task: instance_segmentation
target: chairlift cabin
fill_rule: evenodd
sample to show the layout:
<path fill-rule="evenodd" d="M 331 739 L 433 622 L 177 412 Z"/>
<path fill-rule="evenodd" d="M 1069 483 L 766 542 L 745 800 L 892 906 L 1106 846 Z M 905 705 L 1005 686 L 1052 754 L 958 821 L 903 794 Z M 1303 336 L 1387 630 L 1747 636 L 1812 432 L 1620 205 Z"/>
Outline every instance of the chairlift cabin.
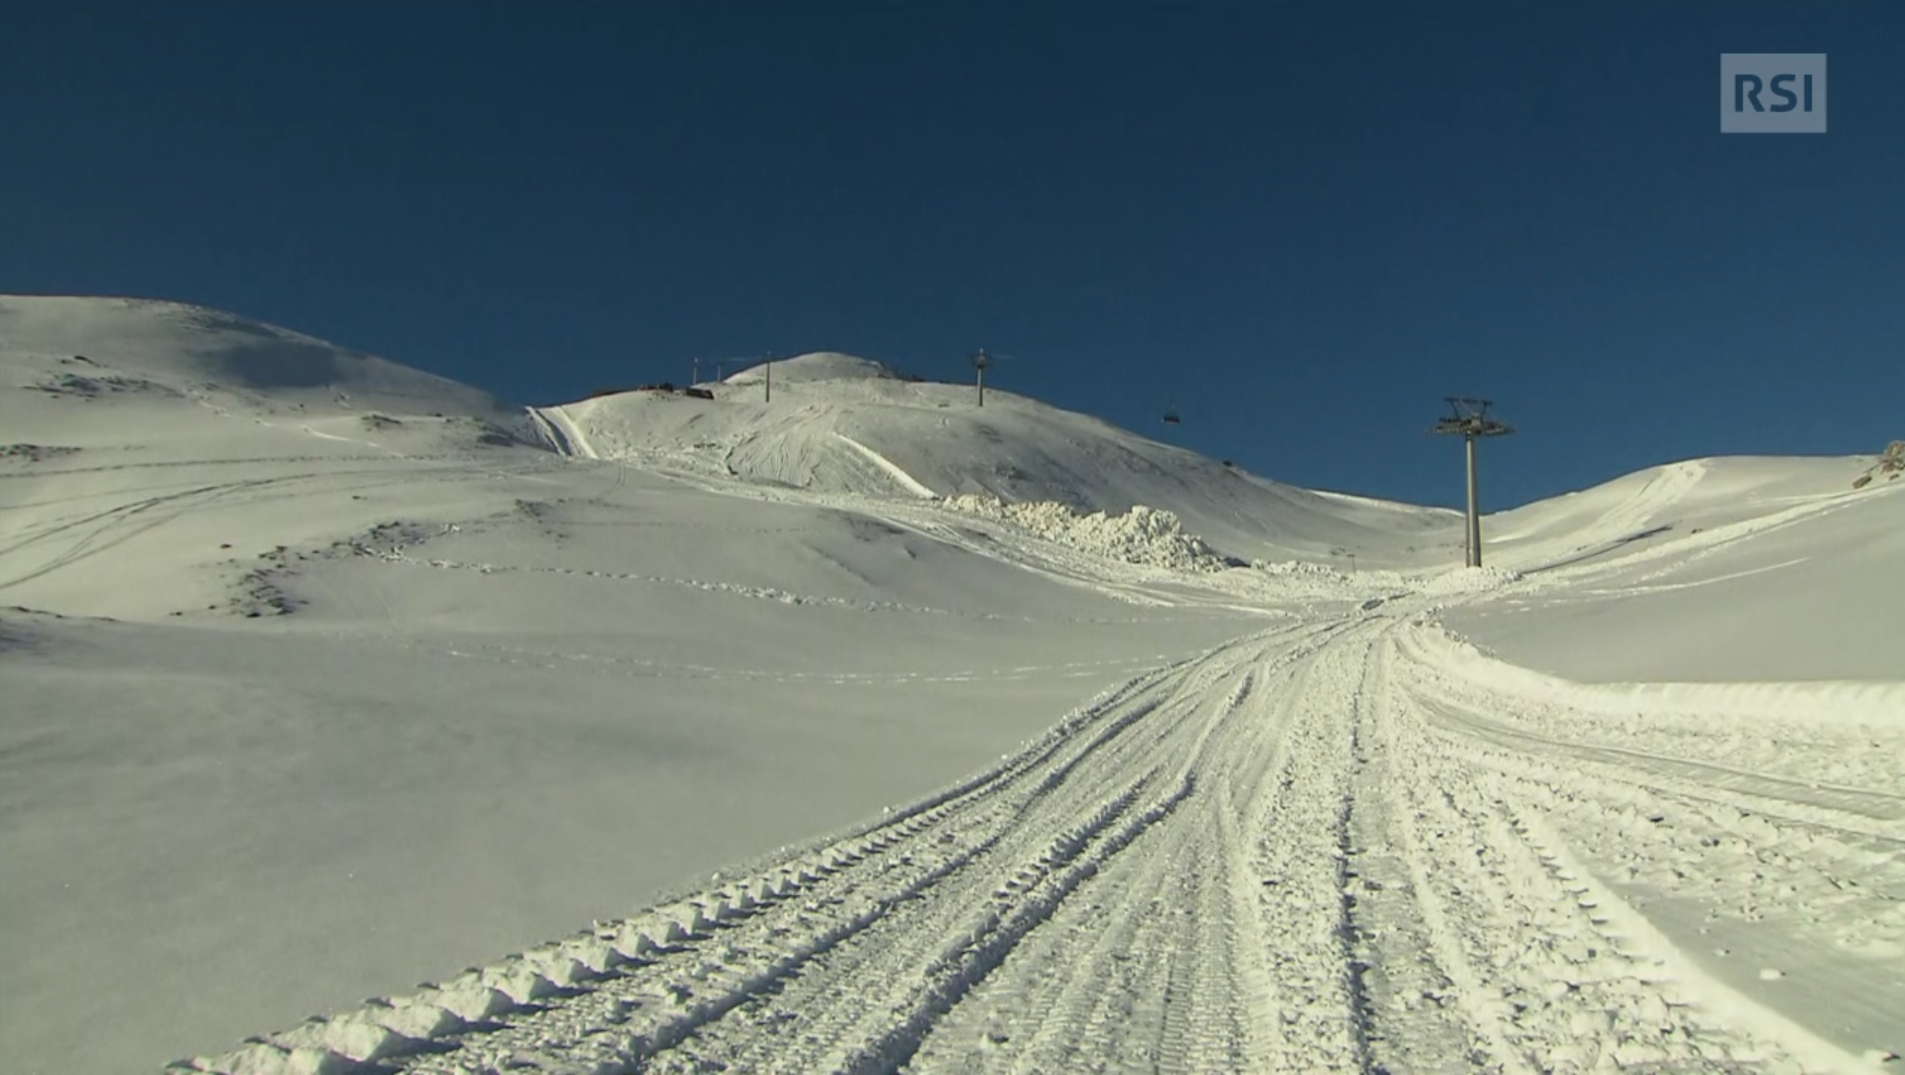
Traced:
<path fill-rule="evenodd" d="M 1163 416 L 1162 421 L 1168 425 L 1178 425 L 1181 421 L 1176 404 L 1174 402 Z"/>

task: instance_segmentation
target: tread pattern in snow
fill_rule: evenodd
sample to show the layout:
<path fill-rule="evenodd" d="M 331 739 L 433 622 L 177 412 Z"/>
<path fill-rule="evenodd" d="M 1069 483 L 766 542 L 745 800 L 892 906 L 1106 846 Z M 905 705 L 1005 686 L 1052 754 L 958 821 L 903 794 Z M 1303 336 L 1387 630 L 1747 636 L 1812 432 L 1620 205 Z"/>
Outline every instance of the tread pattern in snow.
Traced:
<path fill-rule="evenodd" d="M 180 1071 L 373 1070 L 438 1075 L 498 1072 L 905 1071 L 1387 1072 L 1798 1071 L 1847 1058 L 1796 1024 L 1763 1012 L 1697 967 L 1599 872 L 1594 827 L 1625 834 L 1616 847 L 1663 863 L 1728 825 L 1769 825 L 1786 837 L 1838 814 L 1766 817 L 1696 793 L 1715 771 L 1618 770 L 1559 742 L 1494 734 L 1478 697 L 1451 701 L 1443 673 L 1412 663 L 1407 616 L 1387 613 L 1256 635 L 1132 680 L 1079 710 L 1025 750 L 961 784 L 720 887 L 531 951 L 418 993 L 255 1041 L 240 1053 L 178 1065 Z M 1791 875 L 1830 877 L 1844 841 L 1785 858 Z M 1672 811 L 1684 826 L 1646 823 L 1638 811 Z"/>

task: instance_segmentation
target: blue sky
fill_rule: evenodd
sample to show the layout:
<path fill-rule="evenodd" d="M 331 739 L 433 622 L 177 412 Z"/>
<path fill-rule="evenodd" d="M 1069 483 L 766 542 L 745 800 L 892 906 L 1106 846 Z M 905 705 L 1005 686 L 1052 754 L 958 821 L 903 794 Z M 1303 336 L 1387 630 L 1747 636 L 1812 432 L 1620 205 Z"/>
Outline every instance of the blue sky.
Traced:
<path fill-rule="evenodd" d="M 1428 503 L 1460 503 L 1460 446 L 1424 434 L 1449 394 L 1488 395 L 1519 432 L 1484 451 L 1484 504 L 1498 509 L 1691 455 L 1876 452 L 1905 422 L 1905 3 L 1780 3 L 818 3 L 0 3 L 0 292 L 144 295 L 196 302 L 271 321 L 536 403 L 563 402 L 601 386 L 687 377 L 691 358 L 844 349 L 935 378 L 965 377 L 962 355 L 981 345 L 1014 356 L 992 381 L 1290 481 Z M 1721 52 L 1827 52 L 1830 132 L 1823 136 L 1720 135 L 1716 86 Z"/>

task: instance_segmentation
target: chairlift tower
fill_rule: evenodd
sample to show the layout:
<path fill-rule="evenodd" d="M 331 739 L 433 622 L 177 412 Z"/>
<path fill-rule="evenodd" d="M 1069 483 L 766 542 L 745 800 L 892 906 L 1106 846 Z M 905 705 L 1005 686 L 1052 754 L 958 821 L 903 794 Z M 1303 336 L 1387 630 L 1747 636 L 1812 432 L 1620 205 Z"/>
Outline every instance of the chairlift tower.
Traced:
<path fill-rule="evenodd" d="M 977 405 L 983 408 L 984 396 L 984 375 L 986 368 L 990 365 L 992 360 L 985 350 L 982 348 L 969 357 L 976 372 L 977 394 Z"/>
<path fill-rule="evenodd" d="M 1451 408 L 1451 414 L 1441 419 L 1429 430 L 1432 434 L 1461 435 L 1465 441 L 1467 480 L 1466 542 L 1466 566 L 1474 568 L 1482 567 L 1477 470 L 1476 442 L 1479 438 L 1512 434 L 1514 429 L 1488 416 L 1489 400 L 1464 397 L 1445 397 Z"/>

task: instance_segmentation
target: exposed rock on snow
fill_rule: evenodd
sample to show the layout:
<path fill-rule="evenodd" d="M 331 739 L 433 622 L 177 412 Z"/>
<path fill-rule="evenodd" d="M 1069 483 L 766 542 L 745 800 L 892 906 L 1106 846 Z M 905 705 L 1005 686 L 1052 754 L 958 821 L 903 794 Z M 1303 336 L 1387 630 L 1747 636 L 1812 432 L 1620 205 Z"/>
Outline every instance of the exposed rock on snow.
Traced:
<path fill-rule="evenodd" d="M 180 396 L 179 392 L 162 384 L 142 378 L 118 376 L 89 377 L 70 374 L 63 374 L 31 387 L 52 396 L 70 396 L 90 400 L 106 395 L 120 393 L 146 393 L 165 396 Z"/>
<path fill-rule="evenodd" d="M 1874 464 L 1853 481 L 1853 489 L 1862 488 L 1871 483 L 1876 475 L 1884 475 L 1889 480 L 1897 480 L 1901 474 L 1905 474 L 1905 440 L 1893 440 Z"/>
<path fill-rule="evenodd" d="M 68 447 L 33 444 L 9 444 L 0 446 L 0 460 L 13 460 L 36 463 L 77 453 L 81 449 Z"/>

